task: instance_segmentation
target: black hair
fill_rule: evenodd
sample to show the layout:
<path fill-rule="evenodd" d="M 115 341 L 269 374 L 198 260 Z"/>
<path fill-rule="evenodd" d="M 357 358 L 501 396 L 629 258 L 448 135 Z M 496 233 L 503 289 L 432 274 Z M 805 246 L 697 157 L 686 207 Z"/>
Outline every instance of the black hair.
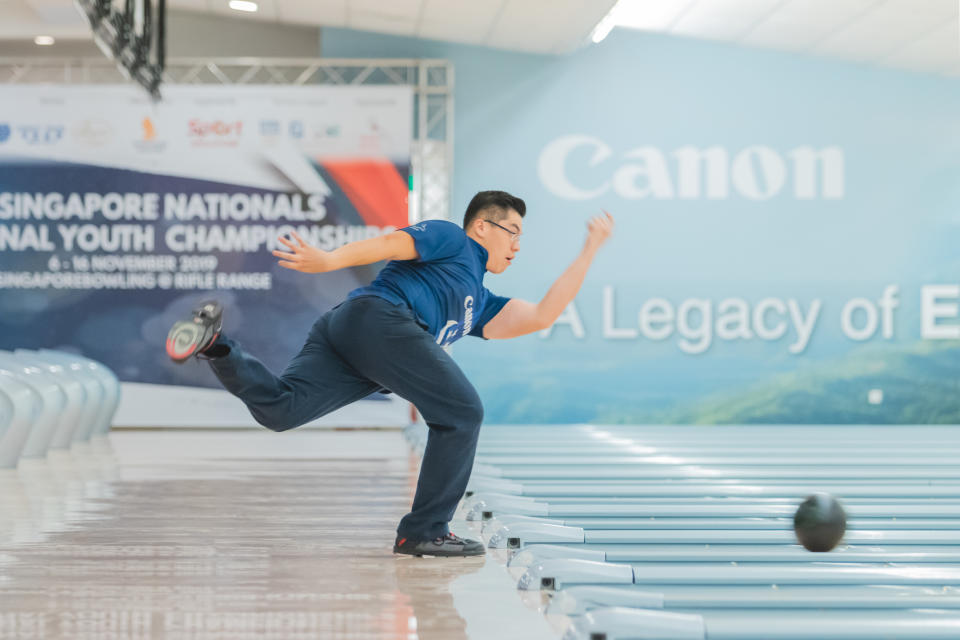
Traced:
<path fill-rule="evenodd" d="M 488 212 L 488 216 L 498 223 L 508 215 L 508 210 L 513 209 L 522 217 L 526 214 L 526 206 L 523 200 L 506 192 L 505 191 L 479 191 L 471 200 L 466 210 L 463 221 L 463 227 L 465 231 L 471 223 L 483 212 Z"/>

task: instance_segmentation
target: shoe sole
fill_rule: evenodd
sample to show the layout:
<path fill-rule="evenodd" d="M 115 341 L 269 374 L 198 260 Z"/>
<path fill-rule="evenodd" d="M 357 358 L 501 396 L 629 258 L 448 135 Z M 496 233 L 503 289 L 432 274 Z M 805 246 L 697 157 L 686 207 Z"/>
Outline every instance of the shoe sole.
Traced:
<path fill-rule="evenodd" d="M 392 552 L 397 555 L 405 555 L 415 557 L 422 557 L 426 556 L 431 557 L 477 557 L 484 556 L 486 552 L 485 549 L 481 551 L 473 553 L 415 553 L 399 550 L 395 548 Z"/>
<path fill-rule="evenodd" d="M 181 364 L 197 353 L 198 347 L 205 342 L 206 332 L 203 326 L 193 321 L 179 321 L 171 328 L 166 341 L 166 353 L 174 362 Z"/>

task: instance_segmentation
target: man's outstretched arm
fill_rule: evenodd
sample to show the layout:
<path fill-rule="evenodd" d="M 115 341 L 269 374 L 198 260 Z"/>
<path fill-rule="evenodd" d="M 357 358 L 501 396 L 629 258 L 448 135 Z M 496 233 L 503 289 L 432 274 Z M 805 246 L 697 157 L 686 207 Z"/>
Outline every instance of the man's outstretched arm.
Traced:
<path fill-rule="evenodd" d="M 296 233 L 292 231 L 293 242 L 281 236 L 278 240 L 290 250 L 288 251 L 275 250 L 271 253 L 279 259 L 278 264 L 286 268 L 307 273 L 322 273 L 350 267 L 370 264 L 385 260 L 412 260 L 419 257 L 413 238 L 407 233 L 399 230 L 385 235 L 374 238 L 352 242 L 331 251 L 324 251 L 309 245 Z"/>
<path fill-rule="evenodd" d="M 610 236 L 613 228 L 613 218 L 608 212 L 604 216 L 593 217 L 588 224 L 588 233 L 583 249 L 574 261 L 554 283 L 540 302 L 535 304 L 521 299 L 511 299 L 496 316 L 483 327 L 484 338 L 497 339 L 512 338 L 542 330 L 552 325 L 576 295 L 595 256 L 597 251 Z"/>

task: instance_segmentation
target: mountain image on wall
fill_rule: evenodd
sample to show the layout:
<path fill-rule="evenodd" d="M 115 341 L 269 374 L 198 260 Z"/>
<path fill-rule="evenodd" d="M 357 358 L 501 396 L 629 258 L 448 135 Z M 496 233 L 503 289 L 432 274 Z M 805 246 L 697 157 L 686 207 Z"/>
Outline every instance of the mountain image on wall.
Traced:
<path fill-rule="evenodd" d="M 864 350 L 835 362 L 821 363 L 803 371 L 780 374 L 738 393 L 726 393 L 705 397 L 687 405 L 644 416 L 606 416 L 609 422 L 646 422 L 710 424 L 749 424 L 804 423 L 823 424 L 960 424 L 960 343 L 952 341 L 940 343 L 920 342 L 908 347 Z M 868 400 L 871 389 L 882 391 L 882 401 L 872 405 Z"/>

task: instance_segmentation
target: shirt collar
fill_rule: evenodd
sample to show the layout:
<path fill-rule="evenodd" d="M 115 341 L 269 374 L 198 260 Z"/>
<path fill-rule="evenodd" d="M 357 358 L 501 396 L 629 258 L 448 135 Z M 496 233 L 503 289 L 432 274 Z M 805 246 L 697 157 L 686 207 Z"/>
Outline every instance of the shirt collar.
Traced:
<path fill-rule="evenodd" d="M 489 257 L 486 249 L 472 238 L 468 235 L 467 238 L 474 250 L 475 255 L 478 259 L 481 272 L 485 274 L 486 270 L 486 265 Z"/>

